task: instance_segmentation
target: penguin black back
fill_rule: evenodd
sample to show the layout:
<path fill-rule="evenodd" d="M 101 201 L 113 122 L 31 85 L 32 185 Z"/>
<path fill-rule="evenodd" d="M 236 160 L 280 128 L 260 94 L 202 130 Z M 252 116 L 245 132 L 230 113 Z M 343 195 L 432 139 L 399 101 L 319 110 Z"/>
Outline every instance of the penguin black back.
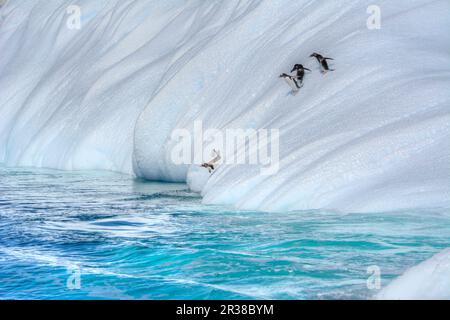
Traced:
<path fill-rule="evenodd" d="M 310 71 L 311 71 L 310 69 L 306 68 L 301 64 L 295 64 L 291 72 L 297 71 L 296 76 L 298 81 L 303 82 L 303 79 L 305 74 L 305 70 Z"/>

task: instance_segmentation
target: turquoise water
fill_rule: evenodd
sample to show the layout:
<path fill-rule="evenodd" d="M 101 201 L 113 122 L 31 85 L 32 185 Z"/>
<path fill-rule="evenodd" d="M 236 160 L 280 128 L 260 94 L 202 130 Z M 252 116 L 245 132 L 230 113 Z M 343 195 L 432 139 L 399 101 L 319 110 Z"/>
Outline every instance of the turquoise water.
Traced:
<path fill-rule="evenodd" d="M 449 245 L 450 215 L 447 211 L 438 209 L 416 212 L 357 214 L 312 211 L 306 212 L 272 213 L 238 211 L 228 208 L 202 205 L 199 197 L 180 185 L 142 182 L 120 174 L 98 172 L 78 173 L 31 169 L 9 169 L 0 167 L 0 299 L 347 299 L 368 299 L 377 292 L 366 288 L 367 268 L 376 265 L 381 269 L 383 286 L 406 269 L 428 258 Z"/>

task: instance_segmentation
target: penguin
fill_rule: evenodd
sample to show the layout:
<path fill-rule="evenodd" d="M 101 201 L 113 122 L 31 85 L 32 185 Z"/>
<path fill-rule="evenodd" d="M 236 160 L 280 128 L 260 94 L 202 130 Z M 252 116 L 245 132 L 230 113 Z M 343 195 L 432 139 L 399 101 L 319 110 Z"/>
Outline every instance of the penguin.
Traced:
<path fill-rule="evenodd" d="M 295 92 L 299 91 L 300 87 L 301 89 L 301 84 L 297 81 L 297 77 L 296 76 L 292 76 L 285 73 L 284 73 L 279 76 L 279 77 L 284 79 L 287 83 L 293 90 Z"/>
<path fill-rule="evenodd" d="M 205 163 L 200 166 L 209 170 L 207 171 L 210 173 L 212 173 L 215 169 L 215 168 L 213 164 Z"/>
<path fill-rule="evenodd" d="M 296 79 L 300 84 L 301 85 L 303 84 L 303 80 L 305 75 L 305 70 L 311 72 L 311 70 L 307 68 L 306 68 L 301 64 L 296 64 L 293 68 L 291 72 L 297 71 L 296 75 Z"/>
<path fill-rule="evenodd" d="M 212 155 L 215 156 L 211 161 L 204 163 L 199 167 L 202 167 L 208 169 L 208 171 L 210 174 L 214 172 L 216 168 L 216 166 L 221 159 L 220 151 L 218 151 L 214 149 L 212 152 Z"/>
<path fill-rule="evenodd" d="M 334 69 L 330 69 L 328 64 L 327 61 L 328 60 L 335 60 L 332 58 L 328 58 L 316 53 L 314 53 L 309 57 L 313 57 L 317 59 L 317 60 L 320 64 L 322 68 L 322 73 L 325 73 L 329 71 L 335 71 Z"/>

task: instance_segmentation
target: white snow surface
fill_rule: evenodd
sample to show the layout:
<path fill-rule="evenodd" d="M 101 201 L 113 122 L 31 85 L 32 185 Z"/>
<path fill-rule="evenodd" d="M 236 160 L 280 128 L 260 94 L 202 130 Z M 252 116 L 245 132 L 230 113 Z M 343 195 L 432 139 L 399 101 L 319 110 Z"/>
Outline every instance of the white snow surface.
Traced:
<path fill-rule="evenodd" d="M 447 249 L 428 260 L 406 271 L 403 275 L 396 279 L 378 294 L 377 298 L 381 300 L 450 300 L 450 249 Z"/>
<path fill-rule="evenodd" d="M 366 25 L 368 7 L 373 1 L 338 0 L 334 1 L 296 0 L 190 0 L 76 0 L 82 11 L 81 30 L 67 28 L 67 7 L 73 4 L 73 0 L 10 0 L 0 9 L 0 162 L 10 166 L 33 166 L 72 170 L 100 169 L 122 172 L 153 180 L 186 182 L 189 169 L 194 167 L 190 184 L 202 194 L 204 203 L 232 205 L 240 209 L 279 210 L 332 209 L 353 212 L 385 211 L 426 207 L 449 207 L 450 198 L 450 2 L 446 0 L 381 0 L 376 2 L 381 10 L 381 30 L 369 30 Z M 262 176 L 256 166 L 222 165 L 209 180 L 193 166 L 177 166 L 170 160 L 171 132 L 176 128 L 192 128 L 194 120 L 201 120 L 207 128 L 264 128 L 280 130 L 280 170 L 276 175 Z M 302 63 L 314 71 L 305 78 L 304 88 L 294 97 L 278 75 L 290 71 L 294 63 Z M 308 57 L 314 51 L 334 58 L 335 72 L 322 75 L 315 60 Z"/>

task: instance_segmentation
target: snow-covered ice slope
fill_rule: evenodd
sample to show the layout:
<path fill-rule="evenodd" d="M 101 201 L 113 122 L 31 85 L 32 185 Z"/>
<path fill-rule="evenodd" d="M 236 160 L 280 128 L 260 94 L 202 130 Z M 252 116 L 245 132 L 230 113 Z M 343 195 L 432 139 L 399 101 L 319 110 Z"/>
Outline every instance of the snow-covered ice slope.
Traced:
<path fill-rule="evenodd" d="M 374 1 L 260 0 L 195 1 L 173 0 L 77 0 L 82 12 L 81 30 L 67 29 L 67 8 L 73 0 L 10 0 L 0 11 L 0 161 L 10 165 L 41 166 L 64 169 L 108 169 L 164 181 L 185 181 L 189 166 L 174 166 L 170 159 L 171 146 L 170 134 L 174 128 L 191 128 L 194 120 L 203 120 L 204 126 L 214 128 L 280 128 L 281 170 L 274 176 L 261 176 L 257 167 L 221 166 L 202 190 L 205 203 L 232 204 L 240 208 L 279 210 L 329 208 L 350 211 L 383 211 L 415 207 L 450 206 L 450 46 L 450 2 L 446 0 L 379 0 L 382 17 L 381 30 L 369 30 L 366 25 L 368 7 Z M 304 88 L 295 96 L 289 95 L 289 88 L 277 76 L 289 71 L 294 63 L 302 63 L 315 71 L 306 77 Z M 315 51 L 334 57 L 335 72 L 323 76 L 309 55 Z"/>
<path fill-rule="evenodd" d="M 378 294 L 377 298 L 384 300 L 416 300 L 431 299 L 450 300 L 450 249 L 447 249 L 428 260 L 406 271 L 403 275 L 396 279 Z"/>

